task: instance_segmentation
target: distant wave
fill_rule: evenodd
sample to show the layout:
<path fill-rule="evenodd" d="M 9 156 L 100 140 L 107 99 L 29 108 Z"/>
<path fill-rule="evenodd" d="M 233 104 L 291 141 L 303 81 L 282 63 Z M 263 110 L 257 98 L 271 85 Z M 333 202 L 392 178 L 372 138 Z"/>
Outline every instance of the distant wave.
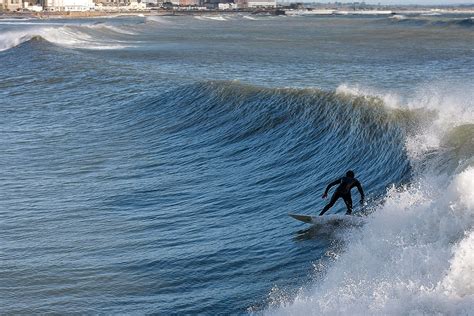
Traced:
<path fill-rule="evenodd" d="M 448 18 L 438 15 L 424 15 L 421 17 L 410 17 L 402 15 L 395 15 L 388 18 L 395 22 L 407 24 L 419 26 L 425 26 L 448 27 L 453 26 L 470 28 L 474 26 L 474 20 L 472 17 L 466 18 Z"/>
<path fill-rule="evenodd" d="M 429 13 L 424 13 L 420 15 L 422 16 L 441 16 L 442 14 L 438 12 L 431 12 Z"/>
<path fill-rule="evenodd" d="M 243 19 L 252 20 L 258 20 L 256 18 L 249 15 L 243 15 L 242 17 Z"/>
<path fill-rule="evenodd" d="M 389 17 L 391 18 L 389 19 L 399 20 L 403 20 L 408 18 L 405 15 L 397 14 Z"/>
<path fill-rule="evenodd" d="M 13 31 L 0 32 L 0 51 L 4 51 L 12 48 L 31 40 L 40 38 L 53 44 L 69 48 L 102 50 L 103 49 L 120 49 L 131 46 L 130 41 L 125 41 L 120 38 L 121 35 L 131 35 L 135 33 L 122 27 L 107 25 L 102 23 L 90 25 L 57 25 L 36 23 L 38 25 L 27 27 L 23 27 Z"/>
<path fill-rule="evenodd" d="M 195 16 L 196 19 L 206 21 L 228 21 L 228 18 L 224 16 L 220 15 L 216 16 L 204 15 L 200 16 Z"/>
<path fill-rule="evenodd" d="M 84 25 L 80 27 L 95 29 L 100 30 L 114 32 L 119 34 L 134 35 L 137 33 L 131 30 L 129 25 L 122 25 L 120 26 L 110 25 L 103 23 L 95 23 L 97 24 L 89 25 Z"/>
<path fill-rule="evenodd" d="M 163 17 L 159 16 L 146 16 L 145 19 L 147 23 L 153 23 L 168 24 L 172 22 L 168 20 Z"/>

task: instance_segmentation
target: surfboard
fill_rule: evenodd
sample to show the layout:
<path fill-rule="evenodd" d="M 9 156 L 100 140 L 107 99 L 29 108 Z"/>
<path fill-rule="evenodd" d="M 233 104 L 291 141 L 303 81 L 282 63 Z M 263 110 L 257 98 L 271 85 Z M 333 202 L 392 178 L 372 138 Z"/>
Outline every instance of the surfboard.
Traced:
<path fill-rule="evenodd" d="M 297 220 L 310 224 L 334 224 L 342 222 L 352 224 L 361 224 L 366 221 L 364 218 L 357 216 L 350 215 L 332 214 L 320 216 L 313 216 L 297 214 L 287 214 L 291 217 Z"/>
<path fill-rule="evenodd" d="M 307 223 L 312 223 L 313 221 L 313 217 L 311 216 L 306 215 L 292 214 L 287 214 L 291 217 L 292 217 L 297 220 Z"/>

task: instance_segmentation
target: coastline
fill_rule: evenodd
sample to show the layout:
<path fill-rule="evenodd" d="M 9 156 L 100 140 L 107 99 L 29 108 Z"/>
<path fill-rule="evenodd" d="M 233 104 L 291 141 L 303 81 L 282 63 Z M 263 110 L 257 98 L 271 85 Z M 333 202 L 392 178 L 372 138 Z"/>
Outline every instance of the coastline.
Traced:
<path fill-rule="evenodd" d="M 212 10 L 157 10 L 135 11 L 123 11 L 119 10 L 115 11 L 79 11 L 57 12 L 0 12 L 0 20 L 3 18 L 16 19 L 32 18 L 41 19 L 67 19 L 88 18 L 111 17 L 142 16 L 176 16 L 199 15 L 209 15 L 232 14 L 255 14 L 278 15 L 278 9 L 261 9 L 259 10 L 242 10 L 234 11 Z"/>
<path fill-rule="evenodd" d="M 422 9 L 405 8 L 396 10 L 353 10 L 355 11 L 318 9 L 308 10 L 295 10 L 283 8 L 263 9 L 217 10 L 171 10 L 161 9 L 129 11 L 120 10 L 112 11 L 79 11 L 57 12 L 20 12 L 0 11 L 0 19 L 23 19 L 27 18 L 34 19 L 68 19 L 89 18 L 112 17 L 143 16 L 168 16 L 223 15 L 245 14 L 264 15 L 304 15 L 331 16 L 390 15 L 421 15 L 432 14 L 449 15 L 474 14 L 474 9 L 455 8 L 437 9 L 430 8 Z"/>

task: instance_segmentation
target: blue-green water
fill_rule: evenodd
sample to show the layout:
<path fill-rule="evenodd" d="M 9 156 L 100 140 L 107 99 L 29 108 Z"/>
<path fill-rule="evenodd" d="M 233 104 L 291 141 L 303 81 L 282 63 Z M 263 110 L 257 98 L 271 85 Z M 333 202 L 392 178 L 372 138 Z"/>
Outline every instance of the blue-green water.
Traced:
<path fill-rule="evenodd" d="M 469 314 L 473 308 L 472 259 L 474 119 L 474 32 L 470 16 L 395 17 L 278 17 L 228 15 L 207 17 L 124 17 L 84 20 L 0 20 L 0 245 L 0 309 L 3 314 L 74 313 L 133 314 L 241 314 L 250 312 L 276 314 Z M 326 202 L 320 198 L 327 184 L 349 169 L 355 170 L 366 191 L 368 204 L 354 212 L 367 217 L 365 226 L 312 227 L 292 220 L 286 213 L 317 214 Z M 329 213 L 346 212 L 341 200 Z"/>

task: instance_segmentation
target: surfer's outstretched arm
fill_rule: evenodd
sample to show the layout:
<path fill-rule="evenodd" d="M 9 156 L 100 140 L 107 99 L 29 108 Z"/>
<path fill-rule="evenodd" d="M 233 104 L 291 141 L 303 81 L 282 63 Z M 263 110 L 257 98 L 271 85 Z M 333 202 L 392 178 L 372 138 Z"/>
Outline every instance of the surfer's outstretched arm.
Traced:
<path fill-rule="evenodd" d="M 323 198 L 327 197 L 327 195 L 331 187 L 341 183 L 341 179 L 339 179 L 335 181 L 330 183 L 327 187 L 323 195 Z"/>

